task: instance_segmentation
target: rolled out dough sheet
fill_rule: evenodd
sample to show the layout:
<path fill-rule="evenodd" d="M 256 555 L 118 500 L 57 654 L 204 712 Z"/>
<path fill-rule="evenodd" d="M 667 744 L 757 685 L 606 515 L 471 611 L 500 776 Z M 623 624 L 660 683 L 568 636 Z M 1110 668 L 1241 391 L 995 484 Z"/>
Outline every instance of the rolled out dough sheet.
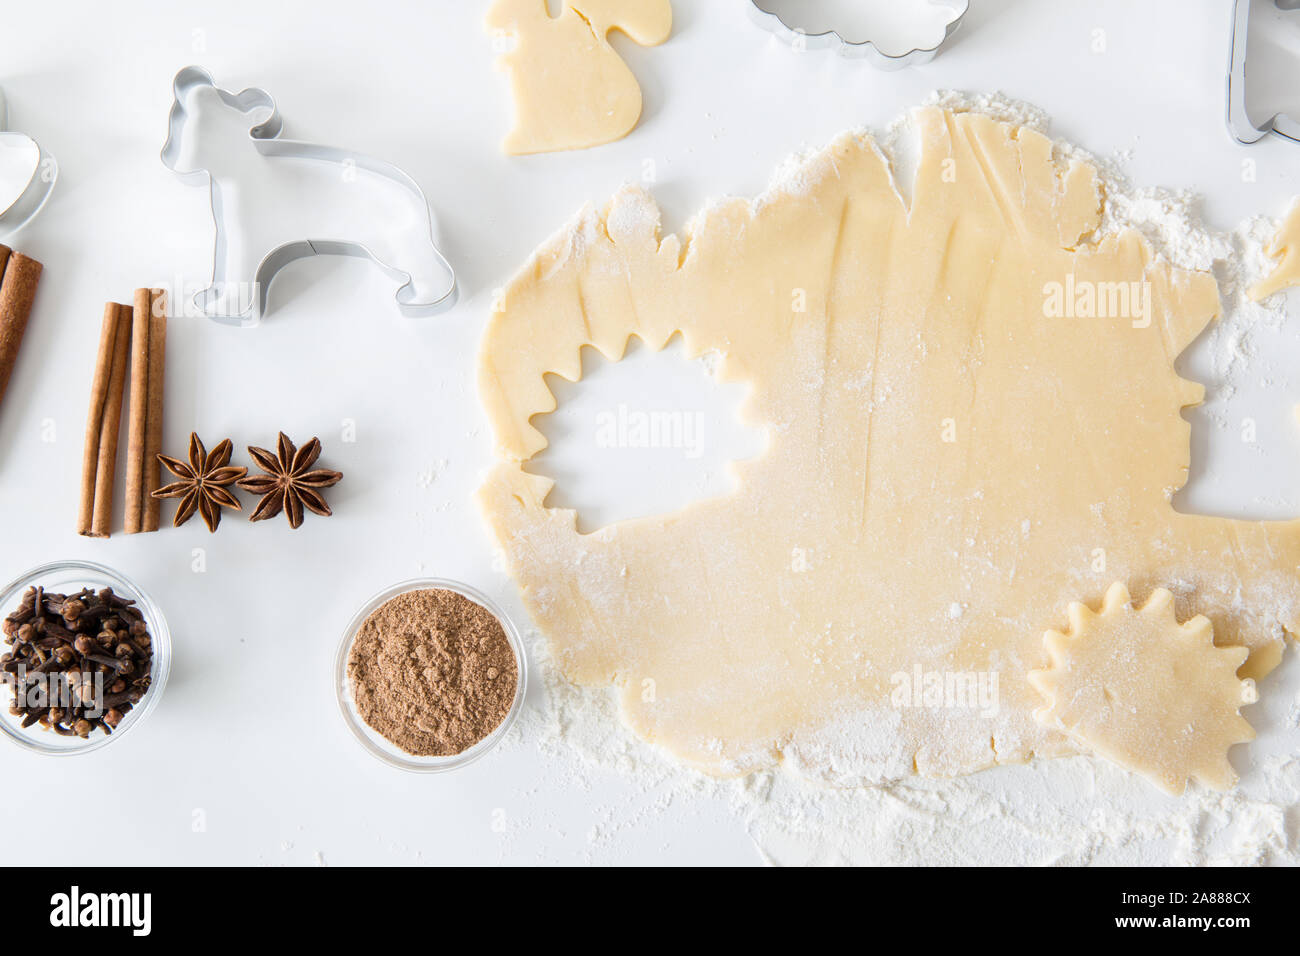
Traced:
<path fill-rule="evenodd" d="M 1189 426 L 1179 411 L 1202 400 L 1203 388 L 1176 375 L 1174 360 L 1220 310 L 1214 278 L 1173 268 L 1132 231 L 1096 238 L 1102 198 L 1092 167 L 1055 158 L 1048 138 L 974 112 L 917 111 L 920 150 L 910 204 L 898 192 L 889 161 L 867 135 L 843 134 L 756 200 L 711 204 L 681 236 L 660 236 L 658 207 L 642 190 L 626 188 L 601 213 L 590 209 L 544 245 L 509 285 L 483 339 L 479 383 L 500 456 L 479 497 L 529 610 L 570 681 L 617 687 L 625 720 L 639 734 L 707 772 L 736 775 L 784 761 L 818 779 L 849 785 L 919 774 L 953 775 L 1030 757 L 1075 752 L 1076 744 L 1032 716 L 1044 702 L 1026 674 L 1049 665 L 1042 634 L 1063 624 L 1071 601 L 1099 606 L 1110 583 L 1122 580 L 1140 602 L 1159 586 L 1174 593 L 1179 621 L 1206 614 L 1219 644 L 1249 647 L 1243 678 L 1271 671 L 1297 618 L 1300 523 L 1236 521 L 1176 513 L 1169 502 L 1188 474 Z M 583 536 L 571 511 L 545 507 L 552 482 L 522 468 L 546 443 L 530 420 L 556 407 L 544 375 L 579 378 L 584 345 L 618 359 L 633 334 L 657 350 L 680 330 L 690 355 L 717 350 L 722 379 L 752 386 L 742 416 L 771 436 L 764 456 L 734 465 L 738 490 L 667 516 L 629 520 Z"/>

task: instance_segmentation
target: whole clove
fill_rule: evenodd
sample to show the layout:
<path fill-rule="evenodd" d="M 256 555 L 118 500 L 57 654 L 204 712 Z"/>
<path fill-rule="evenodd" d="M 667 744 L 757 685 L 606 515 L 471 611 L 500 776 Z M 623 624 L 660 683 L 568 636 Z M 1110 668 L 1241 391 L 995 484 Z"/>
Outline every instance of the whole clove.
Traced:
<path fill-rule="evenodd" d="M 109 735 L 150 690 L 153 650 L 147 624 L 135 603 L 105 588 L 97 592 L 89 587 L 70 595 L 49 593 L 39 586 L 27 589 L 17 609 L 4 618 L 0 628 L 8 649 L 0 658 L 0 677 L 15 695 L 9 711 L 25 729 L 36 724 L 59 735 L 87 738 L 97 730 Z"/>

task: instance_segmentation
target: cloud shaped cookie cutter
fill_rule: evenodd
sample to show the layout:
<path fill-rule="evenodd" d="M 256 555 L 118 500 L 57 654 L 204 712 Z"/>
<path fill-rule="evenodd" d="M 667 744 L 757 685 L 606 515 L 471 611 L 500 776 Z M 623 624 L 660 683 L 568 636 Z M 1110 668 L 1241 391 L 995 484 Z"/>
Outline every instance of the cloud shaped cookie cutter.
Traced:
<path fill-rule="evenodd" d="M 278 137 L 284 123 L 273 98 L 263 89 L 251 87 L 237 93 L 218 87 L 208 72 L 194 65 L 179 71 L 174 80 L 167 139 L 160 154 L 161 161 L 186 184 L 209 187 L 211 209 L 216 232 L 211 286 L 194 295 L 194 302 L 204 315 L 226 324 L 255 325 L 267 310 L 270 283 L 279 271 L 295 260 L 318 255 L 337 255 L 368 259 L 387 275 L 401 283 L 394 298 L 403 316 L 424 317 L 450 309 L 459 297 L 455 271 L 433 242 L 433 217 L 426 196 L 415 180 L 397 166 L 358 152 Z M 279 245 L 263 256 L 252 277 L 243 277 L 254 290 L 248 308 L 222 312 L 218 307 L 225 296 L 224 281 L 231 279 L 228 243 L 229 227 L 225 220 L 220 180 L 205 168 L 181 169 L 181 159 L 187 138 L 186 127 L 192 116 L 186 105 L 195 89 L 210 87 L 224 106 L 244 113 L 266 111 L 266 118 L 249 128 L 248 142 L 261 156 L 309 160 L 338 165 L 341 170 L 360 169 L 389 180 L 409 193 L 425 212 L 421 253 L 448 276 L 447 290 L 428 301 L 418 301 L 413 284 L 414 272 L 382 257 L 363 241 L 303 238 Z"/>
<path fill-rule="evenodd" d="M 58 167 L 53 157 L 33 139 L 21 133 L 7 131 L 7 108 L 2 89 L 0 91 L 0 150 L 12 149 L 34 150 L 39 157 L 26 184 L 8 206 L 0 209 L 0 238 L 5 238 L 15 233 L 32 220 L 40 212 L 52 192 L 57 179 Z"/>
<path fill-rule="evenodd" d="M 1234 0 L 1232 40 L 1228 78 L 1227 121 L 1230 132 L 1239 143 L 1250 144 L 1257 142 L 1270 132 L 1295 142 L 1300 142 L 1300 120 L 1285 114 L 1276 114 L 1258 126 L 1250 118 L 1246 108 L 1246 81 L 1247 47 L 1251 4 L 1250 0 Z M 1273 0 L 1277 8 L 1286 11 L 1300 10 L 1300 0 Z"/>
<path fill-rule="evenodd" d="M 969 9 L 969 0 L 927 0 L 931 5 L 948 9 L 951 13 L 943 38 L 932 47 L 912 49 L 900 54 L 885 54 L 872 40 L 850 41 L 834 29 L 812 34 L 788 22 L 778 13 L 766 9 L 765 0 L 751 0 L 750 6 L 753 17 L 763 27 L 798 49 L 833 49 L 843 56 L 865 59 L 877 68 L 888 71 L 925 63 L 933 59 L 959 26 Z"/>

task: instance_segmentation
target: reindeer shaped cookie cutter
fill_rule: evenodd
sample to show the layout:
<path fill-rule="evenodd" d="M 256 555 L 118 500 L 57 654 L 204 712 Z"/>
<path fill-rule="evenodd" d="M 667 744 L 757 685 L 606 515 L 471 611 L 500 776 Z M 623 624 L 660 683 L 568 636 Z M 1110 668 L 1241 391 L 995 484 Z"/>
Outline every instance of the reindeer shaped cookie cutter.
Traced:
<path fill-rule="evenodd" d="M 209 187 L 211 209 L 216 232 L 212 283 L 192 298 L 201 313 L 221 323 L 245 326 L 256 325 L 267 310 L 270 283 L 279 271 L 295 260 L 320 255 L 338 255 L 369 259 L 387 275 L 401 283 L 394 298 L 402 315 L 419 318 L 443 312 L 453 306 L 459 296 L 454 269 L 434 244 L 433 216 L 424 192 L 406 172 L 390 163 L 350 150 L 280 138 L 283 122 L 272 96 L 260 88 L 248 88 L 236 93 L 218 87 L 209 73 L 196 65 L 183 68 L 174 79 L 167 140 L 161 151 L 161 161 L 186 184 Z M 237 276 L 229 252 L 229 228 L 224 211 L 220 179 L 205 168 L 185 169 L 181 166 L 187 127 L 192 115 L 187 106 L 193 93 L 200 88 L 210 88 L 224 106 L 245 114 L 262 111 L 267 117 L 248 129 L 248 143 L 263 156 L 315 161 L 337 165 L 341 171 L 360 169 L 390 181 L 410 194 L 410 200 L 424 210 L 422 236 L 418 237 L 423 265 L 430 265 L 447 275 L 446 289 L 441 294 L 420 302 L 412 281 L 416 271 L 386 259 L 361 240 L 300 238 L 276 246 L 261 259 L 253 276 Z M 220 308 L 230 284 L 253 286 L 248 306 L 224 311 Z"/>

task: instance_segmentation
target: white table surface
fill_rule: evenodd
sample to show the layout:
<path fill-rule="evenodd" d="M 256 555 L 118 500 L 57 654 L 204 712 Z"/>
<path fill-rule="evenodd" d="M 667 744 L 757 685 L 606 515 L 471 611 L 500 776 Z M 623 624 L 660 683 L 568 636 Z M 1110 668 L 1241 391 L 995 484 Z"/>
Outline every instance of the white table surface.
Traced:
<path fill-rule="evenodd" d="M 362 864 L 535 862 L 758 863 L 761 857 L 723 801 L 701 798 L 649 811 L 640 785 L 609 771 L 574 793 L 561 756 L 540 753 L 527 736 L 463 772 L 441 776 L 406 775 L 379 764 L 350 739 L 336 711 L 330 668 L 343 624 L 368 596 L 396 580 L 430 574 L 467 580 L 523 616 L 514 585 L 493 566 L 493 546 L 471 497 L 492 450 L 474 386 L 474 358 L 495 289 L 586 200 L 600 202 L 654 160 L 667 231 L 678 228 L 710 196 L 756 194 L 783 157 L 855 125 L 879 128 L 937 88 L 1003 92 L 1042 105 L 1054 118 L 1053 132 L 1103 155 L 1131 149 L 1127 170 L 1136 182 L 1203 192 L 1205 219 L 1220 229 L 1257 214 L 1277 215 L 1300 188 L 1300 148 L 1271 138 L 1248 149 L 1232 143 L 1223 124 L 1230 9 L 1228 2 L 977 0 L 953 43 L 930 65 L 890 74 L 825 53 L 795 54 L 750 23 L 743 0 L 676 0 L 674 37 L 651 51 L 618 39 L 646 94 L 643 123 L 624 141 L 585 152 L 516 159 L 499 153 L 511 106 L 481 22 L 486 4 L 461 0 L 319 4 L 140 2 L 126 6 L 87 2 L 8 5 L 0 29 L 0 74 L 14 127 L 35 137 L 59 159 L 62 178 L 46 211 L 11 243 L 47 264 L 35 313 L 0 420 L 0 579 L 55 558 L 86 558 L 109 564 L 141 583 L 165 609 L 175 638 L 174 671 L 159 708 L 121 743 L 83 758 L 48 760 L 6 746 L 0 752 L 6 820 L 46 820 L 79 813 L 89 792 L 131 842 L 89 840 L 79 828 L 9 827 L 0 863 Z M 459 272 L 464 298 L 447 316 L 414 322 L 396 314 L 390 281 L 363 261 L 320 259 L 295 265 L 274 284 L 272 313 L 259 329 L 228 329 L 200 319 L 174 319 L 169 339 L 166 449 L 179 455 L 192 428 L 208 439 L 270 445 L 278 428 L 303 441 L 315 433 L 346 480 L 328 495 L 336 516 L 309 519 L 300 530 L 227 518 L 214 537 L 196 519 L 182 529 L 94 542 L 74 533 L 83 423 L 102 305 L 142 285 L 196 283 L 209 275 L 212 231 L 204 191 L 183 185 L 159 161 L 174 72 L 193 61 L 227 87 L 261 86 L 277 97 L 290 136 L 363 149 L 403 166 L 426 190 L 441 222 L 442 248 Z M 1300 438 L 1288 414 L 1297 397 L 1274 354 L 1258 448 L 1223 446 L 1195 500 L 1232 514 L 1295 515 L 1299 509 Z M 655 489 L 627 485 L 608 497 L 633 508 Z M 619 834 L 593 846 L 596 823 Z M 1255 182 L 1240 175 L 1245 157 L 1258 164 Z M 536 685 L 528 707 L 545 706 Z"/>

